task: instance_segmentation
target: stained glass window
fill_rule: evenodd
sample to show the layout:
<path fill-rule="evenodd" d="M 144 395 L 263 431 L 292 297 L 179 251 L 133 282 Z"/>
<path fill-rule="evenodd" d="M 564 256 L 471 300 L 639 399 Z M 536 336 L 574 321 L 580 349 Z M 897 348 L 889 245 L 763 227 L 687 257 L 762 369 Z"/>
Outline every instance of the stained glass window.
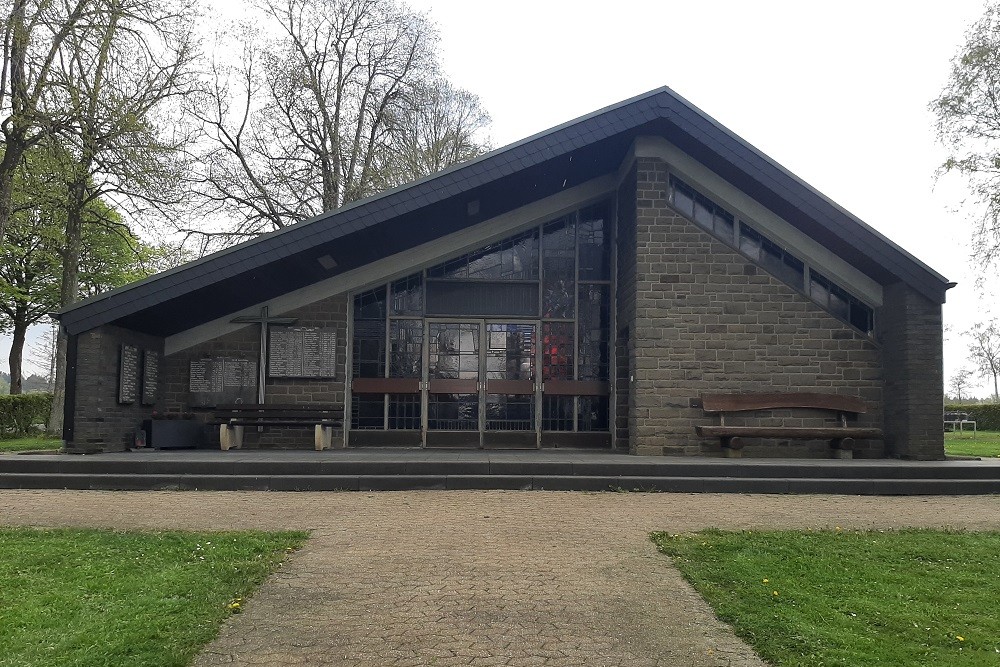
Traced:
<path fill-rule="evenodd" d="M 475 251 L 447 261 L 428 269 L 428 278 L 451 279 L 533 280 L 538 278 L 538 245 L 537 230 L 533 229 L 517 236 L 494 243 Z"/>
<path fill-rule="evenodd" d="M 817 274 L 811 267 L 809 285 L 805 284 L 806 263 L 755 229 L 744 221 L 740 220 L 737 246 L 742 254 L 759 264 L 773 275 L 806 294 L 833 315 L 870 335 L 874 329 L 874 315 L 872 309 L 842 287 Z M 701 194 L 672 174 L 670 178 L 669 198 L 674 207 L 685 216 L 728 243 L 732 243 L 735 232 L 735 217 L 720 206 Z"/>
<path fill-rule="evenodd" d="M 609 280 L 611 267 L 610 216 L 608 202 L 601 203 L 581 210 L 578 223 L 579 265 L 579 277 L 580 281 L 591 280 Z"/>
<path fill-rule="evenodd" d="M 580 286 L 579 292 L 580 300 L 578 326 L 579 356 L 578 379 L 595 380 L 607 380 L 609 376 L 609 367 L 610 293 L 610 285 L 589 284 Z"/>
<path fill-rule="evenodd" d="M 422 320 L 391 320 L 390 325 L 390 360 L 389 377 L 398 378 L 420 378 L 422 374 L 423 340 L 424 325 Z"/>
<path fill-rule="evenodd" d="M 423 280 L 421 274 L 415 274 L 391 283 L 391 292 L 392 296 L 391 311 L 393 315 L 423 315 Z"/>
<path fill-rule="evenodd" d="M 575 293 L 576 253 L 575 223 L 571 215 L 547 225 L 543 229 L 542 252 L 543 275 L 542 288 L 542 315 L 546 318 L 570 318 L 574 317 Z"/>

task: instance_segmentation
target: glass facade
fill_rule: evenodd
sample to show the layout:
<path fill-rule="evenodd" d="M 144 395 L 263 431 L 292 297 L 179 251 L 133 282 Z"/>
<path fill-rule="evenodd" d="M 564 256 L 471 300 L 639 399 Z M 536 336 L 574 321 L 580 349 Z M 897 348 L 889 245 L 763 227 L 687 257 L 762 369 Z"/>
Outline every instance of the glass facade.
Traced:
<path fill-rule="evenodd" d="M 609 202 L 604 200 L 376 288 L 354 295 L 351 378 L 367 380 L 352 391 L 351 430 L 424 430 L 428 446 L 435 432 L 479 432 L 485 440 L 489 433 L 609 432 L 609 392 L 610 372 L 612 240 Z"/>

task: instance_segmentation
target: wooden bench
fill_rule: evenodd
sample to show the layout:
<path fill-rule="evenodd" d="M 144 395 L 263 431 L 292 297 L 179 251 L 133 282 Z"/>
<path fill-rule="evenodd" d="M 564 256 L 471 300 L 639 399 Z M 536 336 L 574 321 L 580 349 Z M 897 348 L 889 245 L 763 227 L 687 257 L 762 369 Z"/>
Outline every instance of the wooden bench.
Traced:
<path fill-rule="evenodd" d="M 880 428 L 847 426 L 847 415 L 867 413 L 867 405 L 861 399 L 834 394 L 812 393 L 758 393 L 754 394 L 711 394 L 701 396 L 703 410 L 707 413 L 719 413 L 720 422 L 719 426 L 696 426 L 695 430 L 699 436 L 718 437 L 727 457 L 739 457 L 747 438 L 785 438 L 799 440 L 829 439 L 835 458 L 853 458 L 852 448 L 855 439 L 882 439 L 883 434 Z M 730 426 L 725 423 L 726 413 L 776 409 L 815 409 L 836 412 L 838 417 L 838 425 L 822 427 L 755 426 Z"/>
<path fill-rule="evenodd" d="M 261 404 L 236 404 L 219 406 L 215 409 L 215 422 L 220 423 L 220 444 L 222 451 L 242 447 L 245 427 L 314 427 L 314 442 L 316 451 L 331 448 L 333 429 L 342 427 L 344 411 L 340 408 L 323 408 L 298 405 Z"/>

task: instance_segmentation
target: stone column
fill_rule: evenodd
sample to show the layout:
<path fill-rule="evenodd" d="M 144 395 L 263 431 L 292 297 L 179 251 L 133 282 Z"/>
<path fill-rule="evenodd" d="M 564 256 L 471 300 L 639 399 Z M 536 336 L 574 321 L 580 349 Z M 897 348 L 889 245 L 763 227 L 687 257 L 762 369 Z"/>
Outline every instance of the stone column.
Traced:
<path fill-rule="evenodd" d="M 906 459 L 939 460 L 944 458 L 943 429 L 943 333 L 941 305 L 928 300 L 904 283 L 896 283 L 884 289 L 884 304 L 879 314 L 878 325 L 883 347 L 886 454 Z"/>

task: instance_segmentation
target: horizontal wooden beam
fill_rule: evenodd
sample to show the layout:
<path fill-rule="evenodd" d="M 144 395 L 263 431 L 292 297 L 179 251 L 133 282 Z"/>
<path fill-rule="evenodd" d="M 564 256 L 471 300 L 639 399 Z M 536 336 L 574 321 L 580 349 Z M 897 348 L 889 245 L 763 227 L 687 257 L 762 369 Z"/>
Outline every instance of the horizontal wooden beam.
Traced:
<path fill-rule="evenodd" d="M 794 427 L 758 427 L 736 426 L 695 426 L 698 435 L 712 437 L 741 437 L 784 438 L 805 440 L 814 439 L 834 439 L 851 437 L 861 439 L 882 439 L 884 433 L 878 428 L 856 427 L 839 428 L 833 427 L 818 427 L 814 428 Z"/>
<path fill-rule="evenodd" d="M 854 413 L 866 413 L 869 409 L 864 401 L 856 397 L 834 394 L 802 392 L 804 393 L 758 393 L 736 394 L 705 394 L 701 396 L 702 406 L 705 412 L 720 412 L 799 408 L 806 409 L 822 409 Z"/>

